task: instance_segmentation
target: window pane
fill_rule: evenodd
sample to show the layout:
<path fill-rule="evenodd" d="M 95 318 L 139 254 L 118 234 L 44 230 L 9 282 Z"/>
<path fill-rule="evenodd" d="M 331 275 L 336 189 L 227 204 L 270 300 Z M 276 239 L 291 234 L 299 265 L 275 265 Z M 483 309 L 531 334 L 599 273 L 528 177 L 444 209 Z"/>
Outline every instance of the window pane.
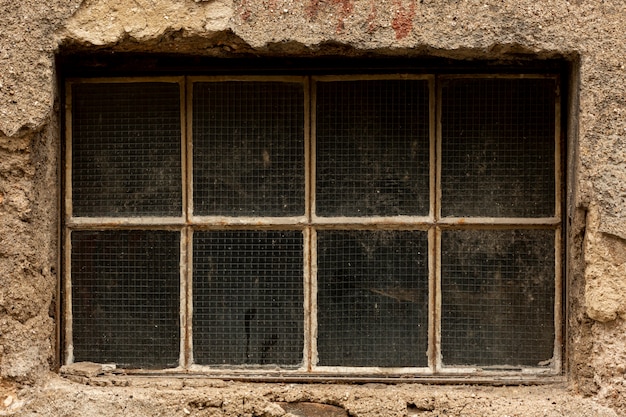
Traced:
<path fill-rule="evenodd" d="M 72 231 L 72 257 L 71 264 L 74 356 L 76 361 L 90 361 L 102 363 L 115 363 L 126 368 L 160 368 L 177 366 L 179 357 L 179 276 L 180 240 L 178 232 L 117 230 L 113 231 Z"/>
<path fill-rule="evenodd" d="M 442 232 L 441 278 L 442 296 L 442 353 L 444 363 L 448 365 L 520 365 L 537 366 L 539 362 L 552 358 L 554 343 L 555 230 L 456 230 Z"/>
<path fill-rule="evenodd" d="M 195 362 L 201 364 L 300 365 L 303 358 L 303 305 L 303 236 L 301 231 L 196 231 L 193 238 L 193 300 L 193 338 Z"/>
<path fill-rule="evenodd" d="M 428 319 L 428 250 L 427 233 L 414 231 L 318 231 L 318 338 L 319 366 L 375 366 L 390 367 L 427 366 Z"/>
<path fill-rule="evenodd" d="M 303 85 L 299 83 L 273 82 L 207 82 L 194 84 L 193 109 L 193 164 L 194 214 L 199 215 L 249 216 L 287 216 L 304 214 L 304 98 Z"/>
<path fill-rule="evenodd" d="M 541 217 L 555 215 L 555 79 L 460 79 L 447 81 L 442 90 L 442 165 L 441 172 L 442 194 L 441 210 L 443 216 Z"/>
<path fill-rule="evenodd" d="M 73 84 L 72 147 L 72 196 L 74 216 L 109 216 L 113 217 L 148 216 L 180 216 L 182 212 L 180 96 L 178 83 L 125 83 L 91 84 Z"/>
<path fill-rule="evenodd" d="M 316 214 L 320 216 L 358 216 L 427 215 L 429 210 L 429 97 L 428 82 L 424 80 L 364 80 L 360 81 L 317 82 L 316 112 Z"/>

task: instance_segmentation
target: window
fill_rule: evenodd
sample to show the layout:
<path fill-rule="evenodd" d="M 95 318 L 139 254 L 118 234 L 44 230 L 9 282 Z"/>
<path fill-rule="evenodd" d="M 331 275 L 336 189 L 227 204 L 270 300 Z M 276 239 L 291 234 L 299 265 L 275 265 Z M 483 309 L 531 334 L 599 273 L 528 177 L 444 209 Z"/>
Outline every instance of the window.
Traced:
<path fill-rule="evenodd" d="M 74 79 L 67 81 L 66 166 L 64 241 L 64 362 L 87 361 L 110 363 L 129 369 L 279 375 L 552 375 L 560 373 L 561 307 L 561 165 L 559 77 L 555 75 L 382 75 L 225 76 L 113 79 Z"/>

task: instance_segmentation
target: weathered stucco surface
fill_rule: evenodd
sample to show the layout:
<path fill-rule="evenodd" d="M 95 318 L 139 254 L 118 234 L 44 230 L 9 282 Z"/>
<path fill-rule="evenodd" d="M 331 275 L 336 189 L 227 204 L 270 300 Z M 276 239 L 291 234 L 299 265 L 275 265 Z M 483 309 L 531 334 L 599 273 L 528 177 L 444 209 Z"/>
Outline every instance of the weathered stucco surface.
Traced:
<path fill-rule="evenodd" d="M 353 416 L 452 415 L 584 416 L 625 415 L 626 411 L 626 35 L 626 3 L 622 0 L 465 0 L 82 0 L 0 0 L 0 277 L 0 414 L 57 416 L 122 415 L 279 416 L 285 413 L 278 403 L 304 401 L 340 406 Z M 458 387 L 414 385 L 382 386 L 252 384 L 185 380 L 142 380 L 106 378 L 81 381 L 64 379 L 50 372 L 56 365 L 55 307 L 58 281 L 58 153 L 60 137 L 58 82 L 55 72 L 55 56 L 60 53 L 95 50 L 181 53 L 227 57 L 241 54 L 307 56 L 330 54 L 446 57 L 455 59 L 562 58 L 573 62 L 571 98 L 573 111 L 569 116 L 568 198 L 566 383 L 541 387 Z"/>

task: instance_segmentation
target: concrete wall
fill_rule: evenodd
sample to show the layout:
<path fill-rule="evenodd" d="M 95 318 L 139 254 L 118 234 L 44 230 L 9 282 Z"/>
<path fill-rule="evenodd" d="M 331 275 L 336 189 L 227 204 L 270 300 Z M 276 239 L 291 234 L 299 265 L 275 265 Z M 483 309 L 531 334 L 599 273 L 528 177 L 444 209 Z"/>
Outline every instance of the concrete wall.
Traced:
<path fill-rule="evenodd" d="M 0 320 L 0 414 L 66 416 L 116 415 L 281 416 L 288 412 L 304 415 L 401 416 L 405 415 L 496 416 L 610 416 L 626 414 L 626 1 L 622 0 L 264 0 L 18 0 L 0 0 L 0 56 Z M 537 387 L 386 385 L 252 384 L 188 378 L 153 379 L 117 377 L 90 377 L 88 372 L 66 378 L 54 373 L 57 363 L 55 319 L 58 281 L 58 201 L 60 129 L 58 81 L 55 71 L 55 56 L 77 51 L 160 52 L 226 57 L 247 54 L 274 56 L 363 55 L 473 59 L 558 58 L 571 62 L 569 141 L 567 203 L 568 207 L 566 383 Z M 300 402 L 299 409 L 286 404 Z"/>

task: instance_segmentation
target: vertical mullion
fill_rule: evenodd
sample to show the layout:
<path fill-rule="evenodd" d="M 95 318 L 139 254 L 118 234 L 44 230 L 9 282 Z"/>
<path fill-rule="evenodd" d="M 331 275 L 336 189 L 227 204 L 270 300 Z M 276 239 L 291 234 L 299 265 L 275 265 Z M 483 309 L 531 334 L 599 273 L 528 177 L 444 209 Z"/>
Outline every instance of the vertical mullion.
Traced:
<path fill-rule="evenodd" d="M 431 149 L 431 161 L 434 161 L 434 167 L 430 171 L 433 178 L 433 185 L 431 209 L 433 213 L 431 217 L 433 222 L 432 231 L 429 235 L 430 254 L 433 258 L 428 264 L 433 267 L 430 274 L 432 296 L 431 294 L 432 305 L 430 313 L 432 317 L 431 322 L 433 329 L 431 333 L 430 347 L 432 351 L 429 357 L 431 370 L 436 373 L 440 371 L 442 366 L 441 349 L 441 311 L 442 307 L 441 292 L 441 229 L 438 225 L 441 215 L 441 200 L 442 192 L 441 188 L 442 144 L 442 84 L 437 76 L 431 88 L 431 102 L 430 107 L 433 130 L 431 130 L 431 140 L 434 144 Z"/>
<path fill-rule="evenodd" d="M 431 259 L 428 264 L 434 270 L 430 272 L 431 278 L 431 291 L 435 292 L 430 298 L 430 305 L 432 320 L 432 339 L 430 347 L 432 350 L 429 355 L 429 365 L 434 373 L 440 372 L 442 368 L 441 341 L 441 311 L 442 307 L 441 286 L 441 228 L 437 226 L 430 229 L 429 234 L 429 240 L 432 244 L 434 248 L 430 251 Z"/>
<path fill-rule="evenodd" d="M 303 81 L 304 99 L 304 158 L 305 180 L 305 215 L 307 223 L 311 224 L 312 202 L 314 199 L 314 191 L 312 187 L 314 176 L 314 144 L 312 138 L 312 133 L 315 129 L 314 125 L 315 117 L 312 104 L 312 89 L 310 77 L 306 77 Z"/>
<path fill-rule="evenodd" d="M 311 371 L 316 367 L 319 361 L 319 356 L 317 343 L 318 335 L 318 319 L 317 315 L 318 307 L 317 300 L 318 288 L 317 273 L 318 269 L 317 258 L 317 230 L 313 228 L 309 228 L 310 247 L 308 248 L 311 252 L 309 293 L 310 301 L 310 312 L 309 347 L 309 357 L 308 370 Z"/>
<path fill-rule="evenodd" d="M 441 203 L 442 192 L 441 188 L 442 142 L 442 83 L 440 79 L 436 78 L 435 85 L 432 90 L 431 97 L 434 101 L 431 105 L 431 112 L 434 113 L 431 120 L 434 120 L 434 138 L 435 144 L 433 148 L 435 165 L 434 176 L 434 197 L 432 205 L 434 224 L 437 224 L 441 217 Z M 433 174 L 433 170 L 431 170 L 431 174 Z"/>
<path fill-rule="evenodd" d="M 181 269 L 181 360 L 180 366 L 187 368 L 193 364 L 193 328 L 192 324 L 193 304 L 193 231 L 190 224 L 193 212 L 193 190 L 192 181 L 193 177 L 192 132 L 193 113 L 192 100 L 193 83 L 188 77 L 184 77 L 181 90 L 181 114 L 183 130 L 182 144 L 183 148 L 182 159 L 183 173 L 182 177 L 183 183 L 183 214 L 186 224 L 181 231 L 181 261 L 183 261 Z"/>
<path fill-rule="evenodd" d="M 560 221 L 562 218 L 562 168 L 561 135 L 561 105 L 560 82 L 559 76 L 552 79 L 555 81 L 555 134 L 554 139 L 555 145 L 555 180 L 555 215 Z"/>
<path fill-rule="evenodd" d="M 193 132 L 193 82 L 189 77 L 185 77 L 185 84 L 183 100 L 182 118 L 185 129 L 185 135 L 183 139 L 185 153 L 183 155 L 183 165 L 186 170 L 184 173 L 183 180 L 185 183 L 183 186 L 186 205 L 185 216 L 186 224 L 190 224 L 190 222 L 193 217 Z"/>
<path fill-rule="evenodd" d="M 560 373 L 562 369 L 562 350 L 563 340 L 562 317 L 562 297 L 563 291 L 562 286 L 563 280 L 562 253 L 563 253 L 562 244 L 562 227 L 558 226 L 555 230 L 555 278 L 554 311 L 554 330 L 555 334 L 554 351 L 552 361 L 553 369 L 555 373 Z"/>
<path fill-rule="evenodd" d="M 65 138 L 65 195 L 64 204 L 65 214 L 64 212 L 65 224 L 72 216 L 73 211 L 72 204 L 72 146 L 73 124 L 73 118 L 72 114 L 73 110 L 73 102 L 72 98 L 73 84 L 70 82 L 66 82 L 66 102 L 65 115 L 66 119 L 65 126 L 66 131 Z"/>
<path fill-rule="evenodd" d="M 188 157 L 191 149 L 191 119 L 187 114 L 189 109 L 191 109 L 191 103 L 187 101 L 190 100 L 191 94 L 187 94 L 187 77 L 182 77 L 179 82 L 180 98 L 180 114 L 181 136 L 181 171 L 182 205 L 182 216 L 186 221 L 189 217 L 188 211 L 191 206 L 189 198 L 191 194 L 189 187 L 190 182 L 190 172 L 191 164 Z"/>
<path fill-rule="evenodd" d="M 440 152 L 440 146 L 438 136 L 441 129 L 437 125 L 439 118 L 438 108 L 437 104 L 439 101 L 437 98 L 437 85 L 435 76 L 430 76 L 427 80 L 429 89 L 429 166 L 429 194 L 430 198 L 429 213 L 429 220 L 432 222 L 439 219 L 438 208 L 439 208 L 438 199 L 440 194 L 438 188 L 439 181 L 437 177 L 439 174 L 439 165 L 437 156 Z"/>
<path fill-rule="evenodd" d="M 314 272 L 317 268 L 316 255 L 316 240 L 315 231 L 308 227 L 303 230 L 304 252 L 303 278 L 304 288 L 304 303 L 303 307 L 304 311 L 304 337 L 303 360 L 303 368 L 310 373 L 317 360 L 316 337 L 317 333 L 317 295 L 316 291 L 317 287 L 316 276 Z"/>
<path fill-rule="evenodd" d="M 63 273 L 63 291 L 65 292 L 63 300 L 64 338 L 64 342 L 62 358 L 64 364 L 69 364 L 73 363 L 73 319 L 72 315 L 71 252 L 71 232 L 67 225 L 68 221 L 72 216 L 72 135 L 73 131 L 72 127 L 72 90 L 72 83 L 66 82 L 65 133 L 65 166 L 64 177 L 65 183 L 63 223 Z"/>
<path fill-rule="evenodd" d="M 562 319 L 563 309 L 562 305 L 563 283 L 563 266 L 562 262 L 563 252 L 562 244 L 563 238 L 563 227 L 559 225 L 555 231 L 555 270 L 554 321 L 555 340 L 554 345 L 553 365 L 555 373 L 560 373 L 562 368 L 562 357 L 563 335 Z M 555 135 L 554 139 L 555 143 L 555 215 L 562 225 L 563 219 L 563 211 L 562 192 L 563 178 L 562 155 L 561 132 L 561 92 L 560 77 L 554 77 L 555 83 Z"/>
<path fill-rule="evenodd" d="M 308 269 L 305 273 L 305 300 L 308 300 L 305 322 L 305 348 L 306 352 L 305 363 L 307 371 L 311 372 L 318 362 L 317 339 L 317 310 L 317 232 L 312 223 L 315 213 L 316 161 L 316 82 L 311 77 L 307 77 L 305 85 L 305 132 L 305 163 L 307 163 L 305 176 L 307 197 L 306 206 L 306 214 L 308 226 L 305 235 L 305 242 L 308 242 L 308 247 L 305 247 L 305 252 L 308 256 Z"/>
<path fill-rule="evenodd" d="M 190 365 L 192 360 L 191 341 L 191 335 L 192 333 L 190 315 L 191 305 L 189 299 L 191 292 L 191 284 L 190 280 L 191 274 L 191 258 L 189 255 L 189 250 L 191 246 L 190 237 L 190 232 L 188 227 L 183 227 L 180 231 L 180 309 L 179 313 L 180 317 L 180 342 L 179 367 L 186 368 Z"/>
<path fill-rule="evenodd" d="M 309 146 L 307 149 L 309 156 L 308 160 L 310 164 L 310 175 L 308 187 L 309 195 L 309 199 L 307 203 L 309 211 L 308 221 L 310 225 L 317 216 L 315 209 L 316 205 L 316 130 L 317 116 L 316 112 L 317 104 L 317 80 L 310 78 L 309 87 L 308 91 L 309 95 L 307 102 L 310 103 L 308 108 L 310 116 L 309 125 L 310 123 L 309 136 Z"/>
<path fill-rule="evenodd" d="M 64 318 L 65 322 L 64 335 L 64 364 L 69 365 L 74 362 L 73 347 L 73 327 L 72 304 L 72 293 L 71 270 L 71 231 L 66 225 L 64 236 L 64 246 L 65 250 L 64 257 L 64 269 L 63 273 L 65 278 L 64 283 L 64 289 L 65 293 L 64 302 Z"/>

